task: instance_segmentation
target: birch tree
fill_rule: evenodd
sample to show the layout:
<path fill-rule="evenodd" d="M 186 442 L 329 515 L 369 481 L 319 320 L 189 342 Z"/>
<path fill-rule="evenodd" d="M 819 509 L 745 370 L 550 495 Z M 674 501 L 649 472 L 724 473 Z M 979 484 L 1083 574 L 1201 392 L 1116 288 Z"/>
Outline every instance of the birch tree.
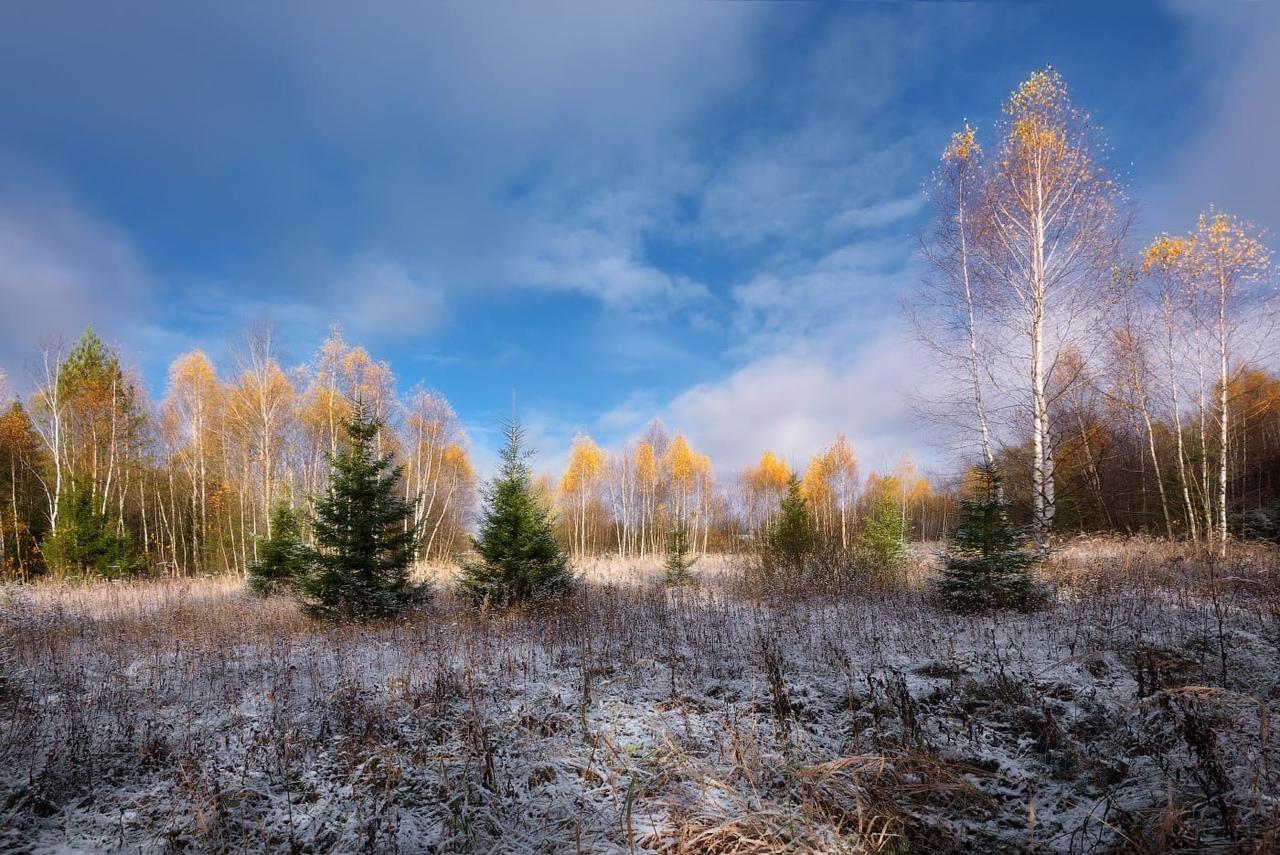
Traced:
<path fill-rule="evenodd" d="M 570 454 L 570 460 L 560 482 L 560 494 L 569 512 L 572 528 L 573 550 L 577 558 L 587 554 L 589 549 L 589 511 L 597 498 L 604 471 L 604 453 L 591 438 L 585 435 L 579 435 L 574 439 Z"/>
<path fill-rule="evenodd" d="M 1120 215 L 1121 194 L 1102 167 L 1102 145 L 1088 117 L 1072 104 L 1061 76 L 1048 69 L 1032 73 L 1011 95 L 1005 105 L 999 150 L 984 187 L 983 220 L 978 229 L 978 253 L 984 275 L 1001 291 L 1008 320 L 1023 339 L 1031 425 L 1033 530 L 1038 551 L 1048 551 L 1055 510 L 1052 415 L 1045 386 L 1060 346 L 1071 339 L 1087 318 L 1094 317 L 1106 289 L 1125 226 Z"/>
<path fill-rule="evenodd" d="M 1159 323 L 1159 340 L 1163 358 L 1164 379 L 1173 421 L 1173 433 L 1176 446 L 1175 463 L 1182 506 L 1192 542 L 1199 541 L 1198 513 L 1191 496 L 1192 473 L 1184 435 L 1181 389 L 1187 352 L 1184 331 L 1194 323 L 1193 307 L 1195 299 L 1191 260 L 1191 241 L 1187 238 L 1162 234 L 1143 251 L 1140 268 L 1145 275 L 1145 295 L 1155 304 Z"/>
<path fill-rule="evenodd" d="M 1203 292 L 1207 295 L 1213 311 L 1213 334 L 1218 356 L 1217 401 L 1218 442 L 1217 521 L 1219 551 L 1225 555 L 1227 536 L 1229 432 L 1231 416 L 1230 395 L 1233 361 L 1237 359 L 1241 332 L 1248 323 L 1257 321 L 1252 312 L 1270 295 L 1262 287 L 1268 284 L 1271 260 L 1269 251 L 1251 227 L 1233 216 L 1211 208 L 1199 217 L 1194 238 L 1193 253 L 1195 268 Z M 1254 329 L 1255 337 L 1262 331 Z"/>
<path fill-rule="evenodd" d="M 178 357 L 170 367 L 166 408 L 176 422 L 182 448 L 180 452 L 185 464 L 189 481 L 193 539 L 192 551 L 198 561 L 204 556 L 206 533 L 209 527 L 208 510 L 209 452 L 217 416 L 222 400 L 222 390 L 213 365 L 203 351 L 197 350 Z"/>
<path fill-rule="evenodd" d="M 934 209 L 934 229 L 922 250 L 935 275 L 927 280 L 916 304 L 909 307 L 919 335 L 943 364 L 958 363 L 969 387 L 969 407 L 976 422 L 983 457 L 990 467 L 996 466 L 992 435 L 983 393 L 983 358 L 985 350 L 980 343 L 978 320 L 979 285 L 974 255 L 976 231 L 980 223 L 984 181 L 982 150 L 977 141 L 975 129 L 966 122 L 962 130 L 954 133 L 942 156 L 941 164 L 927 187 L 927 194 Z"/>

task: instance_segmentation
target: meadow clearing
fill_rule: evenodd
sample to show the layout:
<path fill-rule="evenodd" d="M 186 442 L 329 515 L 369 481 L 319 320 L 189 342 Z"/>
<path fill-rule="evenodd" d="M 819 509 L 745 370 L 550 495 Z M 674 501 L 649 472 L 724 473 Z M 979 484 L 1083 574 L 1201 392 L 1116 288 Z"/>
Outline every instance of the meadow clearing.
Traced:
<path fill-rule="evenodd" d="M 1054 602 L 1045 611 L 964 616 L 934 608 L 928 590 L 931 547 L 916 546 L 907 583 L 885 588 L 841 580 L 801 586 L 750 582 L 739 556 L 706 556 L 695 565 L 696 586 L 666 589 L 658 563 L 597 559 L 578 568 L 586 584 L 558 609 L 478 615 L 457 600 L 440 566 L 431 602 L 386 623 L 337 625 L 305 619 L 289 597 L 252 598 L 239 577 L 8 587 L 0 600 L 0 619 L 12 646 L 0 715 L 0 848 L 6 851 L 849 852 L 1041 851 L 1070 852 L 1274 851 L 1280 843 L 1280 747 L 1272 730 L 1280 708 L 1280 585 L 1274 548 L 1241 546 L 1219 560 L 1159 541 L 1106 539 L 1071 542 L 1038 572 L 1055 586 Z"/>

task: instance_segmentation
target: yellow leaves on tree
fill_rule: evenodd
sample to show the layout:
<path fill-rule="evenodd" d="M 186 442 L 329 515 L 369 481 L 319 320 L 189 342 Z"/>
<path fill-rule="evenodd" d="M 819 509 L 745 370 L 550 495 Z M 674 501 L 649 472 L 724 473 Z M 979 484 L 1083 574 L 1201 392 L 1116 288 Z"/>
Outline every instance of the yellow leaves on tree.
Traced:
<path fill-rule="evenodd" d="M 704 458 L 693 451 L 684 437 L 678 434 L 671 442 L 664 460 L 664 467 L 669 476 L 671 484 L 677 491 L 686 492 L 692 489 L 697 479 Z"/>
<path fill-rule="evenodd" d="M 398 442 L 403 448 L 404 467 L 401 473 L 406 498 L 417 498 L 414 523 L 424 533 L 419 554 L 426 559 L 447 557 L 466 523 L 476 490 L 474 471 L 462 445 L 463 433 L 455 412 L 443 396 L 419 384 L 411 392 L 402 409 L 404 430 Z"/>
<path fill-rule="evenodd" d="M 677 434 L 669 445 L 664 460 L 664 468 L 668 476 L 673 500 L 672 515 L 683 524 L 687 524 L 694 499 L 710 486 L 712 468 L 710 460 L 707 456 L 694 451 L 682 435 Z"/>
<path fill-rule="evenodd" d="M 885 474 L 874 472 L 868 476 L 864 496 L 868 502 L 885 497 L 897 505 L 904 523 L 909 525 L 914 522 L 913 513 L 918 514 L 934 495 L 930 483 L 919 473 L 913 460 L 905 454 L 898 462 L 890 473 Z"/>
<path fill-rule="evenodd" d="M 1167 234 L 1162 234 L 1143 250 L 1141 257 L 1141 270 L 1146 274 L 1170 272 L 1187 263 L 1194 253 L 1195 237 L 1171 236 Z"/>
<path fill-rule="evenodd" d="M 475 476 L 474 469 L 464 448 L 455 442 L 449 444 L 446 448 L 443 456 L 445 468 L 457 478 L 471 484 L 475 484 Z"/>
<path fill-rule="evenodd" d="M 325 450 L 330 455 L 336 454 L 342 434 L 341 425 L 350 414 L 352 406 L 356 401 L 364 402 L 371 414 L 386 419 L 394 399 L 394 377 L 388 364 L 373 359 L 363 346 L 349 346 L 343 338 L 340 327 L 334 325 L 317 353 L 314 373 L 299 412 L 300 423 L 315 449 Z M 384 451 L 380 434 L 379 450 Z"/>
<path fill-rule="evenodd" d="M 802 480 L 801 488 L 818 531 L 827 536 L 839 535 L 842 546 L 848 545 L 854 503 L 856 499 L 857 460 L 846 438 L 842 433 L 832 445 L 812 458 Z"/>
<path fill-rule="evenodd" d="M 589 536 L 588 515 L 592 504 L 597 498 L 602 477 L 605 471 L 605 456 L 599 446 L 588 436 L 579 434 L 574 440 L 571 448 L 569 462 L 560 482 L 560 493 L 566 507 L 570 510 L 573 529 L 572 536 L 575 554 L 579 556 L 585 555 L 589 548 Z"/>
<path fill-rule="evenodd" d="M 1141 270 L 1147 274 L 1176 278 L 1204 294 L 1212 294 L 1225 289 L 1228 295 L 1242 287 L 1265 281 L 1271 266 L 1271 253 L 1256 230 L 1238 218 L 1212 207 L 1199 215 L 1195 230 L 1186 236 L 1161 234 L 1141 254 Z"/>
<path fill-rule="evenodd" d="M 191 485 L 191 499 L 193 520 L 193 554 L 201 558 L 208 527 L 208 492 L 210 447 L 214 445 L 217 423 L 220 418 L 225 394 L 212 363 L 203 351 L 195 350 L 177 358 L 170 367 L 164 419 L 180 447 L 177 452 L 184 463 Z"/>
<path fill-rule="evenodd" d="M 257 471 L 259 516 L 254 521 L 260 521 L 269 537 L 270 533 L 270 511 L 275 499 L 277 483 L 283 464 L 286 428 L 292 416 L 296 391 L 288 376 L 270 354 L 268 342 L 253 348 L 249 361 L 228 394 L 228 410 L 230 419 L 240 436 L 242 449 L 246 452 L 246 468 L 251 464 Z"/>
<path fill-rule="evenodd" d="M 195 350 L 179 356 L 170 366 L 168 396 L 170 405 L 184 411 L 184 417 L 196 412 L 207 412 L 220 402 L 222 389 L 213 364 L 202 350 Z"/>
<path fill-rule="evenodd" d="M 563 495 L 576 495 L 584 491 L 593 489 L 597 485 L 604 468 L 604 453 L 596 443 L 588 436 L 579 434 L 574 440 L 571 449 L 569 462 L 561 480 L 560 490 Z"/>
<path fill-rule="evenodd" d="M 788 466 L 771 451 L 765 451 L 757 465 L 744 471 L 741 477 L 743 492 L 743 501 L 747 530 L 754 535 L 760 532 L 776 512 L 787 488 L 792 473 Z"/>
<path fill-rule="evenodd" d="M 950 141 L 943 154 L 943 161 L 949 164 L 966 164 L 971 163 L 981 155 L 981 147 L 977 141 L 975 129 L 966 121 L 962 129 L 952 134 Z"/>
<path fill-rule="evenodd" d="M 1068 147 L 1067 126 L 1075 115 L 1069 99 L 1065 83 L 1057 72 L 1049 67 L 1032 73 L 1011 95 L 1004 109 L 1011 120 L 1011 136 L 1024 155 L 1038 158 L 1047 154 L 1061 155 Z"/>
<path fill-rule="evenodd" d="M 638 484 L 651 487 L 658 481 L 658 459 L 652 444 L 647 440 L 641 440 L 636 446 L 634 458 L 635 466 L 635 474 Z"/>
<path fill-rule="evenodd" d="M 785 463 L 771 451 L 764 451 L 755 469 L 747 471 L 747 479 L 755 488 L 762 492 L 775 494 L 780 497 L 785 492 L 792 473 Z"/>
<path fill-rule="evenodd" d="M 1115 269 L 1124 223 L 1117 213 L 1123 202 L 1122 194 L 1100 166 L 1103 148 L 1097 131 L 1071 101 L 1065 83 L 1055 70 L 1048 68 L 1032 73 L 1007 99 L 998 159 L 985 182 L 983 221 L 976 233 L 985 274 L 1000 302 L 1014 313 L 1008 324 L 1027 338 L 1032 457 L 1032 521 L 1038 550 L 1047 551 L 1056 508 L 1051 441 L 1054 417 L 1046 392 L 1047 376 L 1063 340 L 1052 335 L 1057 326 L 1096 310 L 1109 293 L 1104 286 Z"/>
<path fill-rule="evenodd" d="M 1207 279 L 1207 290 L 1211 292 L 1223 292 L 1229 297 L 1239 290 L 1264 281 L 1269 273 L 1271 262 L 1271 252 L 1250 225 L 1231 215 L 1211 208 L 1199 216 L 1196 231 L 1191 240 L 1191 253 L 1197 272 Z"/>

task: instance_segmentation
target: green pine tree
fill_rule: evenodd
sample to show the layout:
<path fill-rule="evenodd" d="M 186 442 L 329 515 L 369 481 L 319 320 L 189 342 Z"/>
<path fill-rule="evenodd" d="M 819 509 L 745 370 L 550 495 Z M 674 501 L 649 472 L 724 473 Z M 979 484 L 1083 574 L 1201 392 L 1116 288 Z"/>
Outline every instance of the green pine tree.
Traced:
<path fill-rule="evenodd" d="M 1002 497 L 1000 476 L 994 465 L 984 464 L 977 469 L 977 483 L 974 497 L 962 501 L 957 528 L 950 537 L 944 570 L 937 581 L 937 588 L 945 605 L 955 611 L 970 612 L 1001 608 L 1032 610 L 1043 604 L 1046 596 L 1044 589 L 1033 579 L 1030 569 L 1036 559 L 1034 555 L 1018 548 L 1023 536 L 1008 520 L 1007 504 Z"/>
<path fill-rule="evenodd" d="M 87 388 L 109 389 L 114 384 L 121 399 L 116 403 L 123 409 L 131 405 L 134 392 L 132 384 L 126 381 L 118 357 L 89 326 L 61 363 L 58 374 L 59 392 L 63 397 L 73 397 Z"/>
<path fill-rule="evenodd" d="M 690 557 L 691 547 L 687 529 L 682 522 L 677 521 L 670 530 L 667 538 L 664 568 L 666 584 L 674 586 L 689 584 L 693 581 L 691 569 L 698 559 Z"/>
<path fill-rule="evenodd" d="M 778 514 L 772 522 L 766 534 L 767 559 L 771 567 L 779 567 L 798 572 L 804 569 L 805 563 L 814 553 L 817 539 L 799 479 L 793 474 L 788 483 L 788 492 L 779 505 Z"/>
<path fill-rule="evenodd" d="M 544 603 L 564 597 L 572 591 L 575 581 L 568 560 L 555 536 L 549 511 L 533 494 L 530 469 L 526 463 L 527 453 L 523 447 L 523 432 L 517 423 L 511 421 L 505 425 L 506 445 L 501 454 L 502 464 L 498 474 L 484 491 L 485 508 L 479 537 L 472 541 L 480 559 L 464 565 L 460 579 L 461 590 L 472 602 L 500 607 L 513 604 Z"/>
<path fill-rule="evenodd" d="M 142 572 L 143 564 L 127 534 L 120 533 L 98 506 L 88 490 L 78 489 L 65 496 L 61 504 L 57 532 L 47 538 L 43 546 L 43 551 L 47 561 L 61 572 L 73 576 L 89 576 L 112 579 L 126 578 Z"/>
<path fill-rule="evenodd" d="M 301 537 L 301 526 L 298 513 L 286 503 L 282 503 L 273 510 L 271 521 L 271 533 L 269 537 L 260 539 L 258 546 L 258 558 L 249 563 L 247 569 L 247 583 L 254 593 L 265 596 L 291 589 L 306 573 L 309 560 L 308 550 Z"/>
<path fill-rule="evenodd" d="M 347 444 L 331 461 L 331 480 L 327 492 L 317 503 L 312 524 L 316 545 L 310 557 L 307 571 L 296 584 L 305 608 L 314 615 L 356 619 L 385 617 L 400 611 L 421 592 L 410 581 L 409 570 L 416 553 L 417 533 L 412 524 L 414 504 L 399 495 L 400 468 L 393 465 L 391 455 L 378 455 L 374 445 L 382 424 L 357 403 L 345 425 Z"/>
<path fill-rule="evenodd" d="M 873 570 L 882 573 L 891 573 L 899 567 L 905 551 L 905 526 L 899 509 L 891 497 L 882 491 L 873 498 L 857 540 L 858 550 Z"/>

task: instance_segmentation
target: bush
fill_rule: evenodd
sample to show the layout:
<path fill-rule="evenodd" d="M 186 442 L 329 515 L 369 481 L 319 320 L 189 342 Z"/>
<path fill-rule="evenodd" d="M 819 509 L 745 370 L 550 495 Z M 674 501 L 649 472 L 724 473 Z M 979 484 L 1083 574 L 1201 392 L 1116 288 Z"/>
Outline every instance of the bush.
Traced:
<path fill-rule="evenodd" d="M 0 636 L 0 699 L 6 698 L 15 691 L 16 681 L 14 664 L 9 642 L 5 637 Z"/>
<path fill-rule="evenodd" d="M 976 496 L 962 501 L 958 526 L 951 536 L 944 569 L 936 584 L 944 605 L 954 611 L 969 612 L 1006 608 L 1028 611 L 1040 607 L 1046 599 L 1046 591 L 1031 577 L 1030 568 L 1036 560 L 1035 555 L 1017 548 L 1024 537 L 1009 521 L 998 471 L 987 463 L 979 469 Z"/>
<path fill-rule="evenodd" d="M 288 505 L 281 503 L 272 512 L 270 536 L 259 540 L 257 560 L 251 561 L 246 568 L 247 582 L 250 589 L 258 595 L 265 596 L 293 589 L 297 582 L 305 576 L 309 565 L 309 551 L 302 541 L 299 514 Z"/>
<path fill-rule="evenodd" d="M 1280 543 L 1280 504 L 1273 504 L 1265 507 L 1255 508 L 1245 511 L 1239 516 L 1236 528 L 1244 539 L 1264 540 L 1274 543 Z"/>
<path fill-rule="evenodd" d="M 130 577 L 142 572 L 143 564 L 128 536 L 117 531 L 105 514 L 98 509 L 93 495 L 82 489 L 73 492 L 63 499 L 56 533 L 46 538 L 43 549 L 46 559 L 53 568 L 66 575 L 117 579 Z"/>
<path fill-rule="evenodd" d="M 317 547 L 309 555 L 307 570 L 295 585 L 306 608 L 312 615 L 360 619 L 386 617 L 399 611 L 423 594 L 409 579 L 409 569 L 416 553 L 417 533 L 412 524 L 413 504 L 399 496 L 400 468 L 393 466 L 391 455 L 378 456 L 373 445 L 382 424 L 368 417 L 359 403 L 345 426 L 348 441 L 345 449 L 332 459 L 331 483 L 326 495 L 317 503 L 313 525 Z"/>
<path fill-rule="evenodd" d="M 14 650 L 17 634 L 16 629 L 0 625 L 0 699 L 12 697 L 18 692 L 20 683 L 20 671 Z"/>
<path fill-rule="evenodd" d="M 14 689 L 16 682 L 16 665 L 13 654 L 11 641 L 7 629 L 0 625 L 0 699 L 7 697 Z"/>
<path fill-rule="evenodd" d="M 33 607 L 30 599 L 25 590 L 10 584 L 0 584 L 0 700 L 16 692 L 18 681 L 18 668 L 14 653 L 14 645 L 20 628 L 32 621 Z"/>
<path fill-rule="evenodd" d="M 479 538 L 473 539 L 473 546 L 480 559 L 464 565 L 460 578 L 461 592 L 476 605 L 487 604 L 499 607 L 514 604 L 550 602 L 567 596 L 575 587 L 575 580 L 567 558 L 556 539 L 548 510 L 534 495 L 530 470 L 526 463 L 527 453 L 523 447 L 523 432 L 514 421 L 505 426 L 507 442 L 501 454 L 502 468 L 484 493 L 485 509 Z"/>
<path fill-rule="evenodd" d="M 694 580 L 690 569 L 698 559 L 690 557 L 691 548 L 686 527 L 681 523 L 677 522 L 669 532 L 666 547 L 666 559 L 664 563 L 665 581 L 667 585 L 675 586 L 689 584 Z"/>

